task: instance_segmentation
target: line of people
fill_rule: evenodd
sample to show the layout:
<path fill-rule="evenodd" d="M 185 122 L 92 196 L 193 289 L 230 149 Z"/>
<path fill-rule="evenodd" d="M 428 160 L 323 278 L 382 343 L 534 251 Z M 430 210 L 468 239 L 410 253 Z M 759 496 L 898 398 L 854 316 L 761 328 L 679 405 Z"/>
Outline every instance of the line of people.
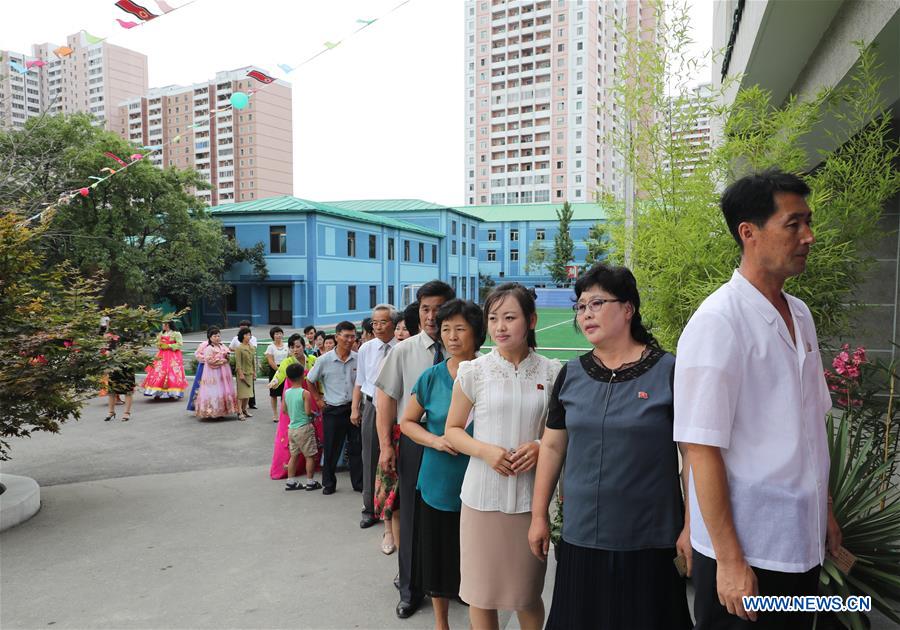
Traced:
<path fill-rule="evenodd" d="M 795 176 L 772 170 L 738 180 L 720 200 L 725 221 L 742 253 L 732 279 L 709 296 L 690 320 L 678 344 L 678 359 L 661 348 L 641 319 L 639 290 L 629 269 L 597 264 L 575 282 L 574 322 L 593 350 L 564 364 L 536 353 L 537 316 L 533 294 L 514 282 L 496 287 L 481 306 L 456 299 L 452 288 L 435 279 L 417 291 L 421 332 L 397 343 L 391 336 L 394 308 L 383 304 L 373 311 L 376 338 L 362 345 L 358 355 L 351 349 L 352 323 L 338 324 L 337 349 L 320 357 L 306 378 L 324 389 L 324 495 L 336 492 L 334 469 L 344 436 L 348 436 L 352 487 L 363 492 L 362 528 L 384 521 L 383 549 L 398 547 L 398 617 L 407 618 L 430 596 L 437 628 L 446 628 L 452 599 L 468 604 L 472 628 L 498 628 L 498 610 L 514 610 L 523 630 L 545 627 L 542 593 L 550 544 L 549 505 L 558 487 L 564 499 L 554 590 L 546 628 L 811 628 L 815 617 L 805 613 L 758 613 L 744 608 L 744 595 L 815 595 L 824 553 L 838 554 L 842 538 L 828 498 L 828 457 L 824 420 L 830 404 L 812 318 L 805 303 L 783 292 L 784 281 L 803 272 L 813 239 L 806 184 Z M 684 577 L 692 577 L 696 593 L 691 621 Z M 385 510 L 379 483 L 390 485 L 390 510 Z M 494 343 L 489 352 L 478 352 L 488 334 Z"/>

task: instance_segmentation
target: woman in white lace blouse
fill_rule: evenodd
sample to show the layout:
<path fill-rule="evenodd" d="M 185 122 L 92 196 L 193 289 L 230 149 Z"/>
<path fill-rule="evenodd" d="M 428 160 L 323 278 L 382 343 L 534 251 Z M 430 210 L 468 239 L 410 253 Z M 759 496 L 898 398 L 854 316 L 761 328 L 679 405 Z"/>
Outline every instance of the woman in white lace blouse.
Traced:
<path fill-rule="evenodd" d="M 559 361 L 545 358 L 535 352 L 536 306 L 532 295 L 523 285 L 508 283 L 496 288 L 485 301 L 484 308 L 488 331 L 495 345 L 491 352 L 472 361 L 460 363 L 446 426 L 445 437 L 457 451 L 471 456 L 461 491 L 462 508 L 460 524 L 460 598 L 470 605 L 470 621 L 474 628 L 498 628 L 497 609 L 516 610 L 522 630 L 543 628 L 544 610 L 541 597 L 546 565 L 530 553 L 527 536 L 531 517 L 531 502 L 540 438 L 548 410 L 549 395 L 561 365 Z M 473 438 L 464 430 L 471 413 L 474 424 Z"/>

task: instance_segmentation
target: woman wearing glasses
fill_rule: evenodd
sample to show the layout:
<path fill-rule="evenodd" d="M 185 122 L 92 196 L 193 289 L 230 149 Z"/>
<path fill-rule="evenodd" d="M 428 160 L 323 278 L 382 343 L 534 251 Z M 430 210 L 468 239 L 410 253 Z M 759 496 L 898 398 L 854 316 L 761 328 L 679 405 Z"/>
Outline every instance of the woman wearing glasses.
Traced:
<path fill-rule="evenodd" d="M 554 385 L 536 473 L 529 542 L 533 554 L 545 560 L 549 546 L 548 506 L 565 460 L 562 541 L 559 548 L 556 580 L 547 628 L 610 628 L 674 629 L 691 627 L 684 582 L 673 561 L 680 555 L 690 568 L 691 548 L 679 481 L 677 449 L 673 439 L 673 407 L 672 384 L 675 358 L 660 347 L 641 322 L 640 301 L 634 276 L 628 269 L 597 264 L 576 282 L 575 322 L 594 349 L 564 366 Z"/>

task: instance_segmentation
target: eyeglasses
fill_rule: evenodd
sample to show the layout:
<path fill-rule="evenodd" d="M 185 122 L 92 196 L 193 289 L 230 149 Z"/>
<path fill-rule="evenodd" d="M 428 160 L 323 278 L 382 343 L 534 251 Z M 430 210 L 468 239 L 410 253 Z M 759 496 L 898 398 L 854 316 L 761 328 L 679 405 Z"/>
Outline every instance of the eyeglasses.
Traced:
<path fill-rule="evenodd" d="M 604 304 L 616 302 L 624 302 L 627 300 L 620 299 L 616 299 L 594 298 L 586 303 L 580 302 L 573 304 L 572 309 L 578 315 L 583 315 L 588 310 L 593 313 L 599 312 Z"/>

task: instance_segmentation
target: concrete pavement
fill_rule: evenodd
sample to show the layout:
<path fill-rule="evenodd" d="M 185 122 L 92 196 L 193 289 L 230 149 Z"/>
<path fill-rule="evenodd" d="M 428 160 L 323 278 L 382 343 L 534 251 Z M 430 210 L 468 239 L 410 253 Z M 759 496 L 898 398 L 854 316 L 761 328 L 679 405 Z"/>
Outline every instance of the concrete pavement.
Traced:
<path fill-rule="evenodd" d="M 351 491 L 347 473 L 339 474 L 337 494 L 327 497 L 318 492 L 283 492 L 283 482 L 268 479 L 275 425 L 266 409 L 259 409 L 251 421 L 200 422 L 184 410 L 184 403 L 151 402 L 136 396 L 132 421 L 103 423 L 105 400 L 91 400 L 81 421 L 66 424 L 59 435 L 40 434 L 12 443 L 12 461 L 2 463 L 2 472 L 33 477 L 42 485 L 42 510 L 30 520 L 0 534 L 0 628 L 432 628 L 433 622 L 429 604 L 408 620 L 398 620 L 393 612 L 399 596 L 391 583 L 397 569 L 396 557 L 379 553 L 381 527 L 359 530 L 360 494 Z M 453 603 L 450 622 L 454 628 L 468 627 L 467 609 Z M 500 627 L 516 627 L 515 619 L 505 613 Z M 544 595 L 552 592 L 552 562 Z M 259 403 L 267 403 L 266 393 L 258 383 Z"/>

